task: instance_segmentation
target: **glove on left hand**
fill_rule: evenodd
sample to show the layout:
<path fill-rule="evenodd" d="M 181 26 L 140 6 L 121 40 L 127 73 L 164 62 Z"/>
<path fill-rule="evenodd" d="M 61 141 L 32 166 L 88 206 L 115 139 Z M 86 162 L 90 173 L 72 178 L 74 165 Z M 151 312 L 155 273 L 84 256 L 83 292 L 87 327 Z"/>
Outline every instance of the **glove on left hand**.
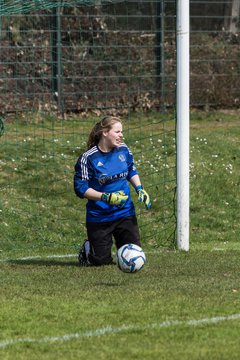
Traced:
<path fill-rule="evenodd" d="M 135 189 L 138 195 L 138 200 L 140 203 L 144 203 L 147 210 L 149 210 L 151 206 L 151 201 L 149 196 L 147 192 L 143 189 L 142 185 L 140 185 L 135 188 Z"/>

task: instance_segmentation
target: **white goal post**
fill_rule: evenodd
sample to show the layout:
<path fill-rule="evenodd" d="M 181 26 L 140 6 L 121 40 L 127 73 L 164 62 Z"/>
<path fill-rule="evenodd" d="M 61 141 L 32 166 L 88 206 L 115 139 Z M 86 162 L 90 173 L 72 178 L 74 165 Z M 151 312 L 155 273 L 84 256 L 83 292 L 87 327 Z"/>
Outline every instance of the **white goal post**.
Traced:
<path fill-rule="evenodd" d="M 177 118 L 177 245 L 179 250 L 189 251 L 189 0 L 177 0 L 177 21 L 176 25 L 177 39 L 177 92 L 176 96 Z"/>

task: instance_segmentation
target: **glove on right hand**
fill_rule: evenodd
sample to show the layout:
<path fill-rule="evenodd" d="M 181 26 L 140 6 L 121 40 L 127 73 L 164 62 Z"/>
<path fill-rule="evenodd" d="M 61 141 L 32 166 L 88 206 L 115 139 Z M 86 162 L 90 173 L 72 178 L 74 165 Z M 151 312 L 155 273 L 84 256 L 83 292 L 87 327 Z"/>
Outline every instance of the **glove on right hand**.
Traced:
<path fill-rule="evenodd" d="M 118 192 L 108 193 L 103 193 L 101 197 L 101 200 L 112 205 L 115 205 L 119 207 L 120 208 L 124 207 L 125 204 L 128 198 L 128 194 L 127 196 L 123 191 L 116 191 Z"/>

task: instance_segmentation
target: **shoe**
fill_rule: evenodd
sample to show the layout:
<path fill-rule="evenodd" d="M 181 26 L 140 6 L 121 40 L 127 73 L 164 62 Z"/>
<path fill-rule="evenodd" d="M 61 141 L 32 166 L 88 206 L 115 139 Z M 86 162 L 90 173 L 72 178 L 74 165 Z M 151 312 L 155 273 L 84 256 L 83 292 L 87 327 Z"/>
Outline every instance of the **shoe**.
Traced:
<path fill-rule="evenodd" d="M 78 257 L 80 267 L 81 266 L 88 266 L 92 264 L 89 261 L 88 256 L 90 252 L 90 242 L 87 240 L 86 239 L 80 249 Z"/>

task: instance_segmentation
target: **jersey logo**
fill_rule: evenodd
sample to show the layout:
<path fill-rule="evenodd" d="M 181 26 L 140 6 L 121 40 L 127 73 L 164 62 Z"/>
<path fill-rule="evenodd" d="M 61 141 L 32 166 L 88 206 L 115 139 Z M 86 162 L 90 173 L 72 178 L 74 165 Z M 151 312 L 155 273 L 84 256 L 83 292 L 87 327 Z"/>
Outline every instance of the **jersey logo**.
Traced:
<path fill-rule="evenodd" d="M 102 185 L 103 185 L 114 182 L 115 181 L 125 179 L 127 178 L 128 172 L 122 172 L 122 173 L 111 175 L 103 174 L 102 173 L 98 179 L 99 184 Z"/>
<path fill-rule="evenodd" d="M 123 162 L 126 160 L 124 155 L 122 154 L 120 154 L 119 157 L 119 159 Z"/>
<path fill-rule="evenodd" d="M 97 165 L 98 167 L 103 166 L 103 164 L 100 160 Z"/>

